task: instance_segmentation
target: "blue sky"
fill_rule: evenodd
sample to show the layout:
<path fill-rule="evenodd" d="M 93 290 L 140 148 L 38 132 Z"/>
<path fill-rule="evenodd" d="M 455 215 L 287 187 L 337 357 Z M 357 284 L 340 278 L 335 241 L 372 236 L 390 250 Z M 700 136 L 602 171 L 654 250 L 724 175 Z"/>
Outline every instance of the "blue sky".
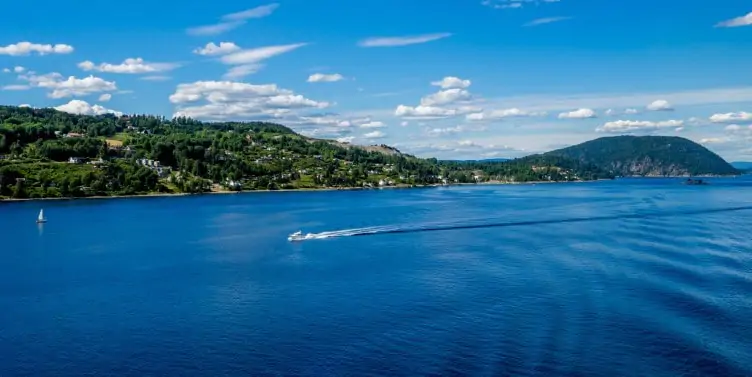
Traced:
<path fill-rule="evenodd" d="M 698 141 L 730 160 L 752 160 L 752 6 L 745 0 L 717 0 L 712 5 L 685 1 L 519 0 L 464 0 L 430 1 L 362 0 L 358 2 L 283 0 L 277 2 L 185 0 L 179 8 L 168 2 L 133 0 L 126 5 L 108 2 L 29 1 L 4 4 L 4 14 L 24 15 L 34 8 L 33 17 L 5 18 L 0 26 L 0 104 L 54 107 L 64 111 L 91 114 L 110 112 L 186 115 L 204 120 L 268 120 L 284 124 L 306 135 L 364 144 L 386 143 L 423 157 L 456 158 L 517 157 L 608 135 L 633 134 L 679 135 Z"/>

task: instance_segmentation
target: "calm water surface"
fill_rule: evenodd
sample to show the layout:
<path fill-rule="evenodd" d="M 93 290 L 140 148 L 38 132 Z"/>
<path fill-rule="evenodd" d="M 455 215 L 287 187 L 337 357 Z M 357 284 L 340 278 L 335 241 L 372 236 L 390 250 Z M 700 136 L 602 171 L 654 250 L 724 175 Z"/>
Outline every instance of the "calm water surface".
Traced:
<path fill-rule="evenodd" d="M 304 375 L 645 376 L 752 376 L 752 210 L 685 214 L 681 213 L 752 205 L 752 178 L 712 179 L 709 186 L 683 186 L 679 180 L 659 179 L 527 186 L 470 186 L 428 189 L 345 192 L 265 193 L 168 198 L 27 202 L 0 205 L 0 376 L 68 376 L 91 375 L 154 376 Z M 415 232 L 329 238 L 290 244 L 285 237 L 292 232 L 357 231 L 358 227 L 386 226 Z M 421 232 L 432 225 L 507 224 L 518 221 L 526 225 Z M 558 223 L 553 220 L 626 215 L 610 220 Z M 43 206 L 50 223 L 38 227 L 33 221 Z M 640 213 L 676 214 L 672 216 L 634 218 Z"/>

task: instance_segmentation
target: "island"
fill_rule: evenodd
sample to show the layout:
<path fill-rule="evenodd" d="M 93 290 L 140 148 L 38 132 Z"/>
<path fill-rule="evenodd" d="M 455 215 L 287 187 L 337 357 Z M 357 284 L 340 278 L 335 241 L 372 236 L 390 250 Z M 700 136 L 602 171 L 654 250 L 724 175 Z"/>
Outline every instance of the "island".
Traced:
<path fill-rule="evenodd" d="M 624 161 L 640 160 L 645 171 L 694 175 L 701 173 L 725 175 L 739 173 L 710 151 L 686 139 L 674 138 L 669 142 L 692 147 L 693 155 L 691 159 L 670 148 L 667 153 L 662 139 L 651 144 L 657 153 L 644 146 L 631 153 L 613 155 L 611 160 L 602 158 L 615 150 L 607 145 L 619 139 L 604 138 L 565 149 L 508 160 L 443 161 L 432 158 L 418 158 L 386 145 L 362 146 L 303 136 L 282 125 L 265 122 L 205 122 L 179 117 L 171 119 L 146 115 L 74 115 L 47 108 L 0 106 L 0 200 L 132 196 L 268 190 L 359 189 L 483 183 L 564 182 L 612 179 L 626 171 L 617 167 L 635 165 Z"/>

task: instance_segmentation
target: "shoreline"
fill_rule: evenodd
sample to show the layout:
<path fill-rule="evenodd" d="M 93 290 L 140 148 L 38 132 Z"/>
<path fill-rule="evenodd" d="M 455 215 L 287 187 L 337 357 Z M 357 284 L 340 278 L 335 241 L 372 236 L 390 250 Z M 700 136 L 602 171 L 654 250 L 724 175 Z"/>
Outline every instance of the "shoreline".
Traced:
<path fill-rule="evenodd" d="M 344 191 L 359 191 L 393 189 L 413 189 L 466 186 L 519 185 L 556 184 L 587 183 L 622 179 L 639 178 L 666 178 L 673 179 L 688 178 L 688 176 L 673 176 L 669 177 L 663 176 L 630 177 L 620 177 L 613 179 L 602 179 L 582 181 L 538 181 L 516 182 L 493 181 L 474 183 L 462 183 L 444 184 L 418 185 L 414 186 L 408 185 L 401 185 L 377 187 L 338 187 L 316 188 L 287 189 L 269 190 L 212 191 L 197 193 L 154 193 L 129 195 L 75 197 L 33 198 L 15 199 L 17 198 L 0 199 L 0 206 L 3 203 L 11 203 L 35 201 L 62 201 L 117 199 L 149 198 L 215 195 L 244 194 L 263 193 L 286 192 L 321 192 Z M 722 178 L 728 176 L 692 176 L 699 178 Z"/>
<path fill-rule="evenodd" d="M 75 197 L 24 198 L 20 199 L 16 198 L 0 199 L 0 204 L 5 203 L 25 202 L 34 201 L 64 201 L 114 199 L 150 198 L 171 197 L 214 195 L 244 194 L 261 193 L 290 192 L 321 192 L 344 191 L 362 191 L 392 189 L 414 189 L 463 186 L 498 185 L 526 185 L 564 183 L 577 183 L 596 182 L 602 180 L 594 180 L 592 181 L 540 181 L 518 182 L 510 182 L 494 181 L 475 183 L 436 184 L 426 185 L 401 185 L 377 187 L 342 187 L 314 188 L 262 190 L 220 191 L 212 191 L 197 193 L 155 193 L 126 195 Z"/>

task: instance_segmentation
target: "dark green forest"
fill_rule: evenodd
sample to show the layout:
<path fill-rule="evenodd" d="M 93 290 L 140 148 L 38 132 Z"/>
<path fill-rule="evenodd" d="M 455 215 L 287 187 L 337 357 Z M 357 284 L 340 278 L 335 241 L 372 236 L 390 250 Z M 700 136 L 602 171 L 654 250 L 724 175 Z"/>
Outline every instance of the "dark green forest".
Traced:
<path fill-rule="evenodd" d="M 699 144 L 684 138 L 670 136 L 617 136 L 615 137 L 604 137 L 566 148 L 548 152 L 543 156 L 556 156 L 593 164 L 618 176 L 684 176 L 707 175 L 735 175 L 740 172 L 716 154 Z"/>
<path fill-rule="evenodd" d="M 568 149 L 506 161 L 445 161 L 417 158 L 387 146 L 358 146 L 305 137 L 282 125 L 264 122 L 230 122 L 208 123 L 186 118 L 168 118 L 145 115 L 106 115 L 94 116 L 74 115 L 54 110 L 0 106 L 0 198 L 33 198 L 135 195 L 153 193 L 195 193 L 219 191 L 374 187 L 490 182 L 573 181 L 612 178 L 617 171 L 610 165 L 598 164 L 602 155 L 625 160 L 635 156 L 625 152 L 616 153 L 606 145 L 595 149 L 601 154 L 596 158 L 575 149 Z M 718 169 L 721 163 L 686 147 L 692 153 L 698 171 Z M 667 159 L 678 151 L 669 148 Z"/>

